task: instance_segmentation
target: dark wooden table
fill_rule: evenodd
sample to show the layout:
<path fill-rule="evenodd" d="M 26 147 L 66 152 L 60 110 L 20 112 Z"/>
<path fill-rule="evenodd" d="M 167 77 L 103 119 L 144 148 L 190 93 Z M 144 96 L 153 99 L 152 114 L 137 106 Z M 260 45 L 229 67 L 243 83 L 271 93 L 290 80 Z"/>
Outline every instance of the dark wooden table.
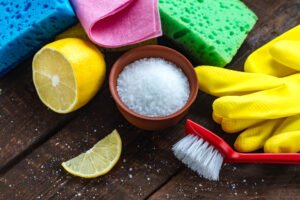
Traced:
<path fill-rule="evenodd" d="M 74 113 L 66 115 L 59 115 L 46 108 L 38 98 L 33 86 L 31 71 L 31 58 L 16 69 L 0 80 L 0 200 L 11 199 L 232 199 L 284 199 L 289 200 L 300 199 L 300 165 L 225 164 L 222 169 L 219 182 L 212 182 L 199 177 L 175 159 L 170 149 L 172 145 L 184 135 L 183 131 L 185 119 L 176 126 L 160 132 L 146 132 L 136 128 L 126 122 L 117 109 L 111 97 L 106 83 L 97 96 L 84 108 Z M 241 70 L 246 57 L 253 51 L 268 41 L 300 23 L 300 0 L 245 0 L 246 4 L 258 15 L 259 21 L 235 57 L 233 61 L 228 67 Z M 88 149 L 95 143 L 116 128 L 120 131 L 123 142 L 123 152 L 120 160 L 110 173 L 102 177 L 89 180 L 78 178 L 68 174 L 61 167 L 61 162 L 69 159 Z M 231 141 L 233 136 L 226 136 L 211 119 L 211 105 L 213 98 L 200 92 L 198 97 L 186 118 L 190 118 Z M 106 55 L 109 70 L 112 64 L 120 54 Z M 160 41 L 165 44 L 164 39 Z"/>

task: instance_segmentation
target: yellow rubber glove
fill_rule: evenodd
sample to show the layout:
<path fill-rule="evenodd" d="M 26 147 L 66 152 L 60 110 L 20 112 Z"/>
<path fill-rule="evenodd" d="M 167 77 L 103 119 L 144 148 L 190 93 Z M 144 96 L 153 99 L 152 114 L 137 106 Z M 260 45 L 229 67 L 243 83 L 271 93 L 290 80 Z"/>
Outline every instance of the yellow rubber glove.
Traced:
<path fill-rule="evenodd" d="M 234 144 L 234 147 L 240 152 L 250 152 L 255 151 L 264 147 L 265 142 L 270 138 L 278 126 L 282 123 L 284 119 L 276 119 L 274 120 L 267 120 L 260 123 L 256 125 L 250 127 L 240 134 L 239 135 L 236 140 Z"/>
<path fill-rule="evenodd" d="M 221 126 L 222 130 L 226 132 L 227 133 L 237 133 L 242 131 L 248 128 L 258 124 L 265 121 L 266 120 L 258 119 L 236 119 L 222 118 Z"/>
<path fill-rule="evenodd" d="M 213 111 L 213 118 L 217 123 L 221 125 L 223 130 L 228 133 L 235 133 L 244 130 L 237 138 L 234 145 L 237 150 L 241 152 L 250 152 L 255 151 L 263 147 L 268 140 L 273 134 L 277 127 L 282 123 L 283 119 L 267 120 L 263 119 L 251 119 L 245 118 L 241 119 L 237 118 L 227 118 L 218 114 Z M 249 75 L 247 81 L 242 81 L 242 87 L 235 87 L 236 83 L 235 81 L 244 74 L 243 72 L 234 73 L 236 75 L 237 79 L 233 78 L 227 78 L 235 71 L 213 67 L 205 66 L 203 67 L 196 68 L 196 70 L 199 80 L 203 80 L 200 89 L 207 91 L 211 94 L 225 94 L 230 95 L 235 94 L 241 94 L 238 88 L 249 89 L 251 92 L 250 86 L 255 83 L 255 79 L 253 79 Z M 275 78 L 276 82 L 277 82 L 271 90 L 276 89 L 282 90 L 282 87 L 289 92 L 297 90 L 300 85 L 299 83 L 300 75 L 295 75 L 279 79 Z M 270 145 L 266 145 L 266 149 L 271 146 L 269 149 L 279 149 L 280 145 L 282 146 L 286 145 L 290 147 L 291 142 L 286 143 L 286 139 L 282 139 L 280 140 L 277 139 L 268 141 Z M 218 74 L 222 77 L 227 77 L 223 79 L 217 78 L 212 74 Z M 212 87 L 211 82 L 218 83 Z M 250 94 L 261 93 L 254 90 L 254 93 Z M 241 98 L 248 95 L 242 95 Z M 295 132 L 292 136 L 297 135 Z M 293 148 L 291 151 L 295 151 Z M 234 75 L 230 77 L 235 77 Z M 222 97 L 218 99 L 224 98 Z"/>
<path fill-rule="evenodd" d="M 287 118 L 283 118 L 271 120 L 267 120 L 261 121 L 262 120 L 241 119 L 243 120 L 235 119 L 228 119 L 217 116 L 213 113 L 213 117 L 216 122 L 221 125 L 223 130 L 227 133 L 235 133 L 244 130 L 237 138 L 234 144 L 234 146 L 238 151 L 243 152 L 250 152 L 258 150 L 263 147 L 266 153 L 293 153 L 300 152 L 300 115 L 292 116 Z"/>
<path fill-rule="evenodd" d="M 195 72 L 196 72 L 199 84 L 199 89 L 204 92 L 215 96 L 236 95 L 241 95 L 248 94 L 254 92 L 268 89 L 277 87 L 283 84 L 282 80 L 276 77 L 271 76 L 262 74 L 249 73 L 237 71 L 232 70 L 218 67 L 208 66 L 200 66 L 195 68 Z"/>
<path fill-rule="evenodd" d="M 278 128 L 277 128 L 272 137 L 267 140 L 264 146 L 264 151 L 267 153 L 295 153 L 300 152 L 300 115 L 296 115 L 285 119 Z"/>
<path fill-rule="evenodd" d="M 300 147 L 299 143 L 300 139 L 300 130 L 296 131 L 287 132 L 282 134 L 281 134 L 273 136 L 269 139 L 266 142 L 264 146 L 264 152 L 269 153 L 296 153 L 300 152 Z"/>
<path fill-rule="evenodd" d="M 273 58 L 270 52 L 270 47 L 276 43 L 285 40 L 300 41 L 300 24 L 281 35 L 277 37 L 268 43 L 258 49 L 251 54 L 247 59 L 245 63 L 244 68 L 245 72 L 247 72 L 267 74 L 279 77 L 284 77 L 298 72 L 294 68 L 296 67 L 293 65 L 287 65 L 287 63 L 283 62 L 276 62 L 279 60 L 274 59 L 274 57 L 278 57 L 276 54 Z M 282 55 L 282 57 L 289 57 L 289 53 L 292 51 L 287 50 L 289 51 L 281 51 Z"/>
<path fill-rule="evenodd" d="M 200 88 L 203 91 L 216 96 L 231 95 L 228 98 L 236 97 L 234 95 L 243 95 L 238 97 L 243 98 L 248 95 L 256 97 L 257 93 L 261 96 L 260 100 L 264 101 L 269 98 L 272 102 L 281 101 L 279 97 L 282 99 L 289 100 L 284 102 L 287 106 L 290 100 L 295 100 L 299 99 L 300 95 L 294 95 L 292 99 L 285 97 L 295 93 L 295 91 L 299 91 L 300 84 L 300 75 L 289 76 L 289 77 L 278 79 L 275 78 L 276 82 L 274 85 L 270 84 L 270 85 L 264 83 L 264 79 L 258 80 L 253 78 L 256 74 L 243 73 L 225 69 L 207 66 L 203 66 L 195 69 L 198 76 Z M 300 150 L 295 139 L 300 139 L 300 131 L 295 131 L 295 127 L 289 130 L 285 129 L 288 127 L 294 127 L 290 119 L 283 122 L 284 118 L 269 120 L 267 120 L 263 117 L 249 119 L 248 117 L 242 118 L 230 118 L 230 115 L 222 115 L 214 110 L 213 115 L 214 121 L 221 125 L 223 130 L 228 133 L 235 133 L 244 130 L 237 138 L 234 145 L 237 150 L 241 152 L 248 152 L 255 151 L 263 147 L 264 147 L 266 152 L 296 152 Z M 275 43 L 270 50 L 272 56 L 275 56 L 283 50 L 280 45 L 284 46 L 285 44 Z M 268 107 L 269 103 L 264 103 L 262 110 L 273 109 Z M 291 59 L 287 65 L 295 65 L 295 59 Z M 249 104 L 259 109 L 259 106 L 255 106 L 255 100 L 253 100 L 252 104 Z M 283 62 L 288 62 L 279 56 L 277 56 L 278 60 L 283 60 Z M 276 136 L 270 137 L 276 132 L 281 133 Z M 237 108 L 231 112 L 241 111 Z M 257 84 L 259 81 L 263 86 Z M 278 108 L 284 110 L 280 105 Z M 221 97 L 216 101 L 226 97 Z M 286 119 L 294 118 L 292 116 Z M 293 57 L 297 59 L 297 55 Z M 270 78 L 274 80 L 274 76 Z M 220 76 L 215 76 L 216 73 Z M 265 85 L 267 88 L 263 88 Z"/>
<path fill-rule="evenodd" d="M 300 96 L 300 73 L 299 73 L 281 79 L 285 84 L 281 86 L 274 88 L 245 95 L 239 96 L 227 96 L 221 97 L 215 100 L 213 104 L 213 110 L 215 115 L 219 116 L 223 118 L 236 119 L 274 119 L 287 117 L 295 115 L 300 114 L 300 102 L 299 104 Z"/>
<path fill-rule="evenodd" d="M 284 84 L 282 80 L 276 77 L 271 76 L 262 74 L 248 73 L 226 69 L 218 67 L 208 66 L 200 66 L 195 68 L 196 73 L 199 81 L 200 90 L 215 96 L 232 95 L 239 95 L 252 93 L 258 91 L 275 88 Z M 224 131 L 228 133 L 236 133 L 241 131 L 253 125 L 263 121 L 259 119 L 245 119 L 241 120 L 226 118 L 220 116 L 216 116 L 213 112 L 213 118 L 216 123 L 221 124 Z"/>
<path fill-rule="evenodd" d="M 222 130 L 226 132 L 227 133 L 237 133 L 242 131 L 249 127 L 257 124 L 266 120 L 256 119 L 236 119 L 222 118 L 221 116 L 217 116 L 213 111 L 212 117 L 213 119 L 216 123 L 221 125 Z"/>
<path fill-rule="evenodd" d="M 272 46 L 271 45 L 269 50 L 272 57 L 275 60 L 279 63 L 280 63 L 290 68 L 295 70 L 300 71 L 300 41 L 285 40 L 274 43 Z"/>
<path fill-rule="evenodd" d="M 258 150 L 263 147 L 266 153 L 295 153 L 300 152 L 300 115 L 290 117 L 264 121 L 244 119 L 243 120 L 227 119 L 222 118 L 218 115 L 217 118 L 222 126 L 222 129 L 227 133 L 233 133 L 238 132 L 245 129 L 242 133 L 240 133 L 235 142 L 234 146 L 238 151 L 243 152 L 250 152 Z"/>

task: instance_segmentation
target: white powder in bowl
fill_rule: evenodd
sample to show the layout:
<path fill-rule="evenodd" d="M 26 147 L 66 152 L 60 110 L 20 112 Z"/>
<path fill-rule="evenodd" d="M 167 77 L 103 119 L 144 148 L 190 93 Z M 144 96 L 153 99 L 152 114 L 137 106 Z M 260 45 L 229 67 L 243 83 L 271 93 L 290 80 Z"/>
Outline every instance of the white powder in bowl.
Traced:
<path fill-rule="evenodd" d="M 160 58 L 145 58 L 136 61 L 126 66 L 119 76 L 117 82 L 117 90 L 122 102 L 131 110 L 142 115 L 152 117 L 163 117 L 174 113 L 181 109 L 186 103 L 189 97 L 190 89 L 188 80 L 186 76 L 182 71 L 182 70 L 172 63 Z"/>

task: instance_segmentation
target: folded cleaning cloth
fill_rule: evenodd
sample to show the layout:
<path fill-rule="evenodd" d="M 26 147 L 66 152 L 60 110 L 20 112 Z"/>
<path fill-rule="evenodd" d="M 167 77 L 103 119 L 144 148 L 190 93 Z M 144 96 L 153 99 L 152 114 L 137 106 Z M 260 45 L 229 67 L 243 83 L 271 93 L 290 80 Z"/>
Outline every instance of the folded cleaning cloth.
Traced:
<path fill-rule="evenodd" d="M 76 13 L 89 38 L 95 43 L 101 46 L 109 48 L 115 48 L 129 45 L 141 42 L 153 38 L 163 35 L 162 34 L 160 19 L 157 0 L 110 0 L 106 1 L 90 0 L 71 0 Z"/>

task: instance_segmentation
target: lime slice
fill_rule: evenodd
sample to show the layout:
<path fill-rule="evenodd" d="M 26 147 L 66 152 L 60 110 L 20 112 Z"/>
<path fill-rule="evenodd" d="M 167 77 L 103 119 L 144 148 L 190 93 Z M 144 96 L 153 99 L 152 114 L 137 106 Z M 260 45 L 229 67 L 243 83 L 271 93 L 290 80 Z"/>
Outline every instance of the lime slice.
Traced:
<path fill-rule="evenodd" d="M 62 163 L 63 168 L 70 173 L 77 176 L 84 178 L 94 178 L 105 174 L 109 172 L 115 165 L 119 159 L 121 154 L 122 148 L 122 142 L 119 134 L 116 129 L 113 132 L 101 140 L 97 143 L 90 149 L 84 153 L 81 154 L 67 161 Z"/>

